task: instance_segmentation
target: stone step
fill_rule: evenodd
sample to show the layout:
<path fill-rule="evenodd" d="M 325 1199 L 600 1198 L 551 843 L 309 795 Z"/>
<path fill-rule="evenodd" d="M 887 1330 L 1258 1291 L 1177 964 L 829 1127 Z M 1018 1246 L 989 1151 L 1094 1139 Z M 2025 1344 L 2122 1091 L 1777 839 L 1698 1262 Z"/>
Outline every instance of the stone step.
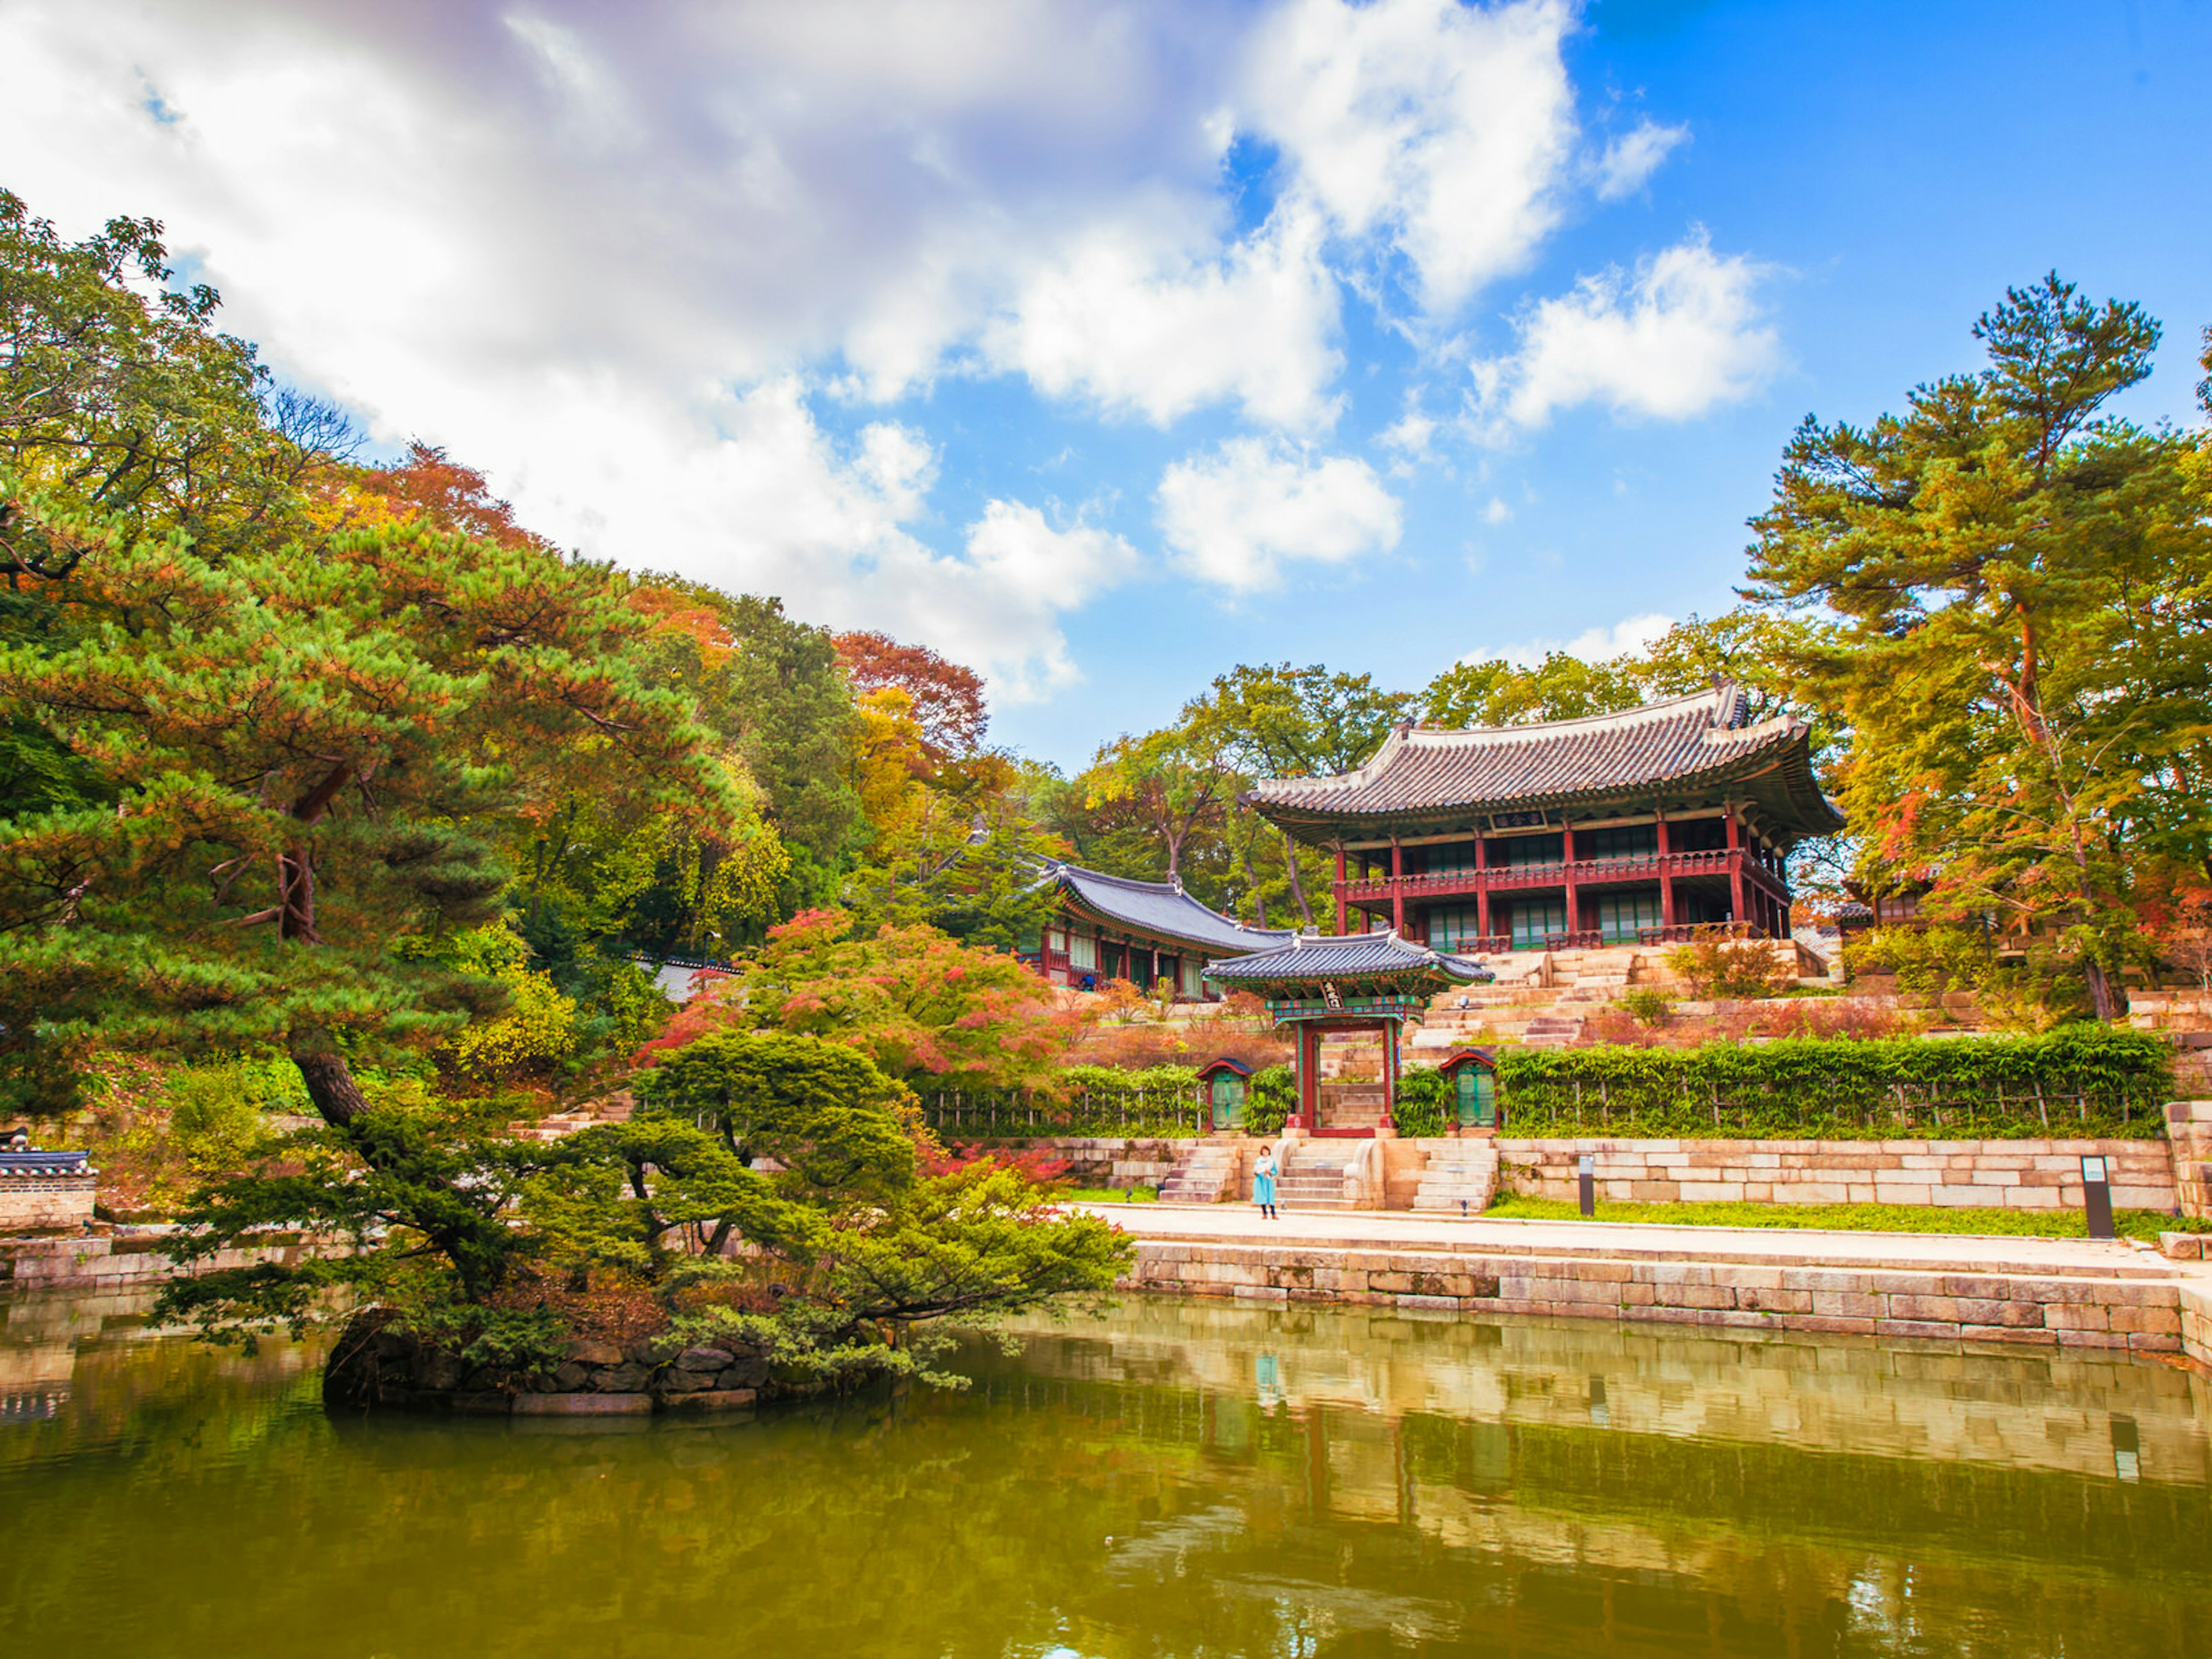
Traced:
<path fill-rule="evenodd" d="M 1164 1202 L 1209 1203 L 1218 1201 L 1229 1188 L 1237 1169 L 1237 1160 L 1230 1148 L 1200 1142 L 1193 1145 L 1190 1151 L 1180 1157 L 1176 1166 L 1159 1189 L 1158 1198 Z"/>
<path fill-rule="evenodd" d="M 1494 1143 L 1487 1140 L 1456 1141 L 1430 1154 L 1411 1207 L 1418 1212 L 1477 1214 L 1486 1208 L 1495 1193 L 1498 1160 Z"/>

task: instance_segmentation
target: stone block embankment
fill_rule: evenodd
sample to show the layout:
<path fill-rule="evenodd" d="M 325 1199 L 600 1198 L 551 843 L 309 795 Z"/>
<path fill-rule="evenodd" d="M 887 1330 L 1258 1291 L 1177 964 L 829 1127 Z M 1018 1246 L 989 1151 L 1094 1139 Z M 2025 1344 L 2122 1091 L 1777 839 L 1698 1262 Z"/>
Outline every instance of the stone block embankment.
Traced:
<path fill-rule="evenodd" d="M 173 1228 L 118 1229 L 113 1234 L 0 1239 L 0 1285 L 22 1290 L 94 1291 L 157 1285 L 183 1271 L 167 1252 Z M 286 1265 L 346 1249 L 341 1242 L 316 1242 L 295 1234 L 271 1234 L 264 1246 L 222 1251 L 195 1264 L 196 1273 L 273 1261 Z"/>
<path fill-rule="evenodd" d="M 1887 1141 L 1592 1139 L 1498 1139 L 1501 1184 L 1526 1195 L 1574 1200 L 1578 1159 L 1583 1153 L 1595 1156 L 1598 1197 L 1613 1200 L 1666 1202 L 1861 1203 L 2077 1212 L 2083 1204 L 2081 1162 L 2084 1156 L 2103 1156 L 2112 1168 L 2112 1200 L 2118 1207 L 2171 1211 L 2178 1201 L 2174 1152 L 2166 1141 L 2119 1139 Z"/>
<path fill-rule="evenodd" d="M 1729 1261 L 1723 1243 L 1707 1260 L 1683 1260 L 1679 1251 L 1641 1253 L 1629 1239 L 1569 1253 L 1488 1249 L 1475 1239 L 1457 1249 L 1379 1247 L 1372 1243 L 1250 1243 L 1160 1237 L 1140 1239 L 1129 1288 L 1267 1302 L 1324 1302 L 1441 1311 L 1543 1315 L 1725 1328 L 1765 1329 L 2164 1353 L 2185 1351 L 2183 1289 L 2192 1286 L 2191 1318 L 2202 1324 L 2212 1313 L 2212 1280 L 2200 1285 L 2148 1258 L 2118 1256 L 2102 1272 L 2003 1267 L 1974 1261 L 1974 1240 L 1962 1238 L 1957 1262 L 1904 1267 L 1805 1258 Z M 2212 1360 L 2202 1328 L 2190 1346 L 2196 1357 Z"/>
<path fill-rule="evenodd" d="M 1182 1159 L 1188 1158 L 1197 1143 L 1192 1139 L 1160 1137 L 1039 1137 L 963 1143 L 955 1130 L 945 1130 L 943 1138 L 968 1150 L 1036 1151 L 1069 1162 L 1071 1176 L 1079 1184 L 1125 1189 L 1133 1186 L 1164 1186 Z"/>
<path fill-rule="evenodd" d="M 0 1171 L 0 1233 L 42 1229 L 78 1229 L 94 1218 L 98 1173 L 62 1175 Z"/>
<path fill-rule="evenodd" d="M 617 1344 L 586 1339 L 571 1341 L 557 1367 L 520 1370 L 467 1361 L 454 1352 L 386 1326 L 377 1315 L 357 1318 L 341 1337 L 325 1370 L 324 1395 L 326 1405 L 353 1409 L 380 1408 L 477 1416 L 616 1418 L 648 1417 L 657 1413 L 716 1413 L 750 1408 L 764 1397 L 798 1391 L 778 1384 L 765 1346 L 678 1346 L 663 1337 Z"/>
<path fill-rule="evenodd" d="M 2212 1217 L 2212 1100 L 2185 1100 L 2171 1103 L 2167 1108 L 2167 1131 L 2173 1164 L 2177 1200 L 2184 1213 L 2194 1217 Z"/>

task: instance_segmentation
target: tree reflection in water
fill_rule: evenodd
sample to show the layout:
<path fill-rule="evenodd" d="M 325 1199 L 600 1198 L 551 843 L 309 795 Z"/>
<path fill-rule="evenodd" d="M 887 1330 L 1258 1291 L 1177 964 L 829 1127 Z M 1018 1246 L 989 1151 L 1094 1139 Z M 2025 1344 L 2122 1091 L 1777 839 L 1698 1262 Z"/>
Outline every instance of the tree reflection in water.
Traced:
<path fill-rule="evenodd" d="M 885 1394 L 738 1425 L 576 1429 L 322 1413 L 307 1353 L 273 1347 L 252 1361 L 130 1335 L 112 1310 L 89 1322 L 10 1307 L 0 1378 L 67 1373 L 56 1414 L 0 1430 L 0 1506 L 12 1541 L 0 1579 L 11 1654 L 667 1654 L 672 1648 L 793 1656 L 1565 1654 L 2125 1656 L 2188 1652 L 2212 1593 L 2205 1383 L 2173 1367 L 2046 1353 L 1973 1355 L 1844 1341 L 1720 1340 L 1571 1322 L 1421 1320 L 1138 1298 L 1099 1322 L 1035 1326 L 1019 1355 L 975 1344 L 967 1394 Z"/>

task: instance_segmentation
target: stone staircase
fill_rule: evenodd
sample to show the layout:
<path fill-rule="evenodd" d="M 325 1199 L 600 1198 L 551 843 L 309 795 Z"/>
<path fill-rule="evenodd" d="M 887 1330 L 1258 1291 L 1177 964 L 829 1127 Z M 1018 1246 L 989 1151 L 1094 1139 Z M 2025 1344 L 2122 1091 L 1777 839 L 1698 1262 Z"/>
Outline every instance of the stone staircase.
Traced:
<path fill-rule="evenodd" d="M 1571 1046 L 1582 1036 L 1584 1022 L 1580 1017 L 1563 1015 L 1545 1015 L 1528 1021 L 1519 1034 L 1522 1042 L 1530 1048 L 1563 1048 Z"/>
<path fill-rule="evenodd" d="M 1231 1194 L 1229 1190 L 1239 1172 L 1237 1152 L 1225 1144 L 1200 1139 L 1179 1147 L 1176 1165 L 1158 1189 L 1158 1201 L 1165 1203 L 1211 1204 Z"/>
<path fill-rule="evenodd" d="M 1345 1194 L 1346 1165 L 1373 1142 L 1358 1139 L 1316 1139 L 1299 1140 L 1285 1157 L 1278 1180 L 1279 1206 L 1286 1211 L 1351 1210 L 1361 1207 Z"/>
<path fill-rule="evenodd" d="M 1342 1084 L 1324 1082 L 1321 1085 L 1320 1127 L 1334 1129 L 1374 1129 L 1381 1124 L 1383 1110 L 1383 1091 L 1379 1082 Z"/>
<path fill-rule="evenodd" d="M 1625 989 L 1664 980 L 1656 953 L 1625 945 L 1571 951 L 1513 953 L 1491 959 L 1498 981 L 1447 992 L 1434 999 L 1424 1025 L 1413 1033 L 1407 1046 L 1413 1050 L 1446 1049 L 1480 1042 L 1524 1042 L 1537 1047 L 1562 1047 L 1579 1038 L 1583 1022 L 1598 1008 L 1614 1002 Z"/>
<path fill-rule="evenodd" d="M 1431 1145 L 1419 1184 L 1412 1202 L 1413 1211 L 1453 1215 L 1479 1215 L 1486 1208 L 1496 1190 L 1499 1161 L 1494 1141 L 1488 1139 L 1464 1139 Z"/>
<path fill-rule="evenodd" d="M 632 1115 L 633 1105 L 627 1093 L 581 1108 L 552 1114 L 536 1121 L 515 1120 L 507 1126 L 510 1139 L 545 1143 L 554 1142 L 594 1124 L 628 1121 Z"/>

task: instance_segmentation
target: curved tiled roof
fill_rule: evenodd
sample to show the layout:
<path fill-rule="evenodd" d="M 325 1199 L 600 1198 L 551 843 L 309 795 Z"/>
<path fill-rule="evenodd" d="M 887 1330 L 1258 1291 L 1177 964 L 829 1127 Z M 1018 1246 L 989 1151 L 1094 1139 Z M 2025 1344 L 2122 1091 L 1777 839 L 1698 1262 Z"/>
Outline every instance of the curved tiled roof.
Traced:
<path fill-rule="evenodd" d="M 1048 867 L 1043 879 L 1056 885 L 1073 905 L 1094 917 L 1138 932 L 1204 948 L 1211 952 L 1245 952 L 1279 944 L 1291 937 L 1286 930 L 1253 929 L 1199 902 L 1175 883 L 1151 883 L 1112 876 L 1060 862 Z"/>
<path fill-rule="evenodd" d="M 1338 980 L 1346 981 L 1425 973 L 1453 984 L 1486 982 L 1493 975 L 1480 960 L 1445 953 L 1385 932 L 1331 937 L 1291 935 L 1285 943 L 1261 951 L 1212 963 L 1205 970 L 1207 979 L 1274 981 Z"/>
<path fill-rule="evenodd" d="M 1329 819 L 1385 818 L 1559 805 L 1644 792 L 1726 783 L 1771 774 L 1772 802 L 1802 834 L 1826 834 L 1842 828 L 1843 817 L 1820 792 L 1810 769 L 1808 726 L 1781 717 L 1752 723 L 1741 688 L 1723 682 L 1708 690 L 1611 714 L 1523 726 L 1464 729 L 1401 726 L 1358 770 L 1333 777 L 1283 779 L 1257 784 L 1246 798 L 1261 814 L 1287 827 Z"/>

